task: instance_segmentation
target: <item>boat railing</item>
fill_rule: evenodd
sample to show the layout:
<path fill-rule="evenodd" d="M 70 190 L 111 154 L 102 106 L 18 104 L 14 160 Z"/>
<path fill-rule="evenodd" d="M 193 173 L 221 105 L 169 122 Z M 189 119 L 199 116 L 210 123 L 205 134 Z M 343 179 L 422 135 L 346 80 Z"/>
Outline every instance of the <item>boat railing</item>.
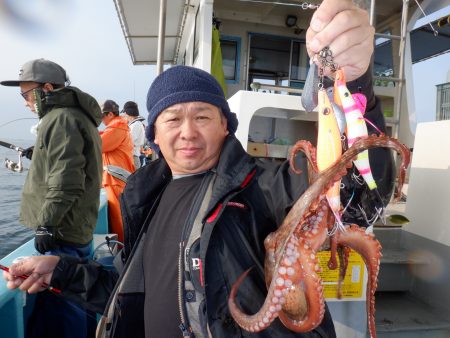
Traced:
<path fill-rule="evenodd" d="M 1 337 L 16 338 L 23 338 L 26 320 L 31 312 L 34 302 L 34 296 L 18 290 L 11 290 L 6 287 L 6 283 L 1 277 L 0 284 L 0 325 L 2 329 Z M 34 240 L 32 239 L 22 245 L 0 260 L 0 264 L 6 266 L 10 266 L 16 258 L 28 256 L 38 255 L 34 247 Z M 108 234 L 108 216 L 106 192 L 102 189 L 100 197 L 99 215 L 95 231 L 96 234 Z"/>
<path fill-rule="evenodd" d="M 274 85 L 264 84 L 257 82 L 253 82 L 250 84 L 250 88 L 254 91 L 262 91 L 267 90 L 274 93 L 280 93 L 284 92 L 290 94 L 301 94 L 303 93 L 303 89 L 289 87 L 287 86 L 280 86 Z"/>

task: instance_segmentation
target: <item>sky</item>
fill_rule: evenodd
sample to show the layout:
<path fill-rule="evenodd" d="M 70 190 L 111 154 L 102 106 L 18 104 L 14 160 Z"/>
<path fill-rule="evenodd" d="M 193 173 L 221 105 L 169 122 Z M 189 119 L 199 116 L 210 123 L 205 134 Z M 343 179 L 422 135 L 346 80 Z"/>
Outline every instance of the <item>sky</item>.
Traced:
<path fill-rule="evenodd" d="M 100 102 L 106 99 L 113 99 L 122 107 L 127 100 L 137 101 L 142 116 L 147 116 L 145 105 L 147 91 L 156 74 L 156 67 L 148 65 L 133 65 L 120 25 L 118 17 L 112 0 L 0 0 L 0 43 L 1 49 L 0 80 L 17 79 L 20 66 L 31 59 L 43 58 L 51 60 L 61 65 L 70 77 L 71 84 L 90 94 Z M 0 140 L 23 139 L 33 141 L 35 136 L 30 133 L 30 127 L 37 122 L 36 116 L 26 107 L 17 87 L 0 86 Z M 19 15 L 14 19 L 4 12 L 8 5 Z M 10 122 L 21 118 L 29 119 Z"/>

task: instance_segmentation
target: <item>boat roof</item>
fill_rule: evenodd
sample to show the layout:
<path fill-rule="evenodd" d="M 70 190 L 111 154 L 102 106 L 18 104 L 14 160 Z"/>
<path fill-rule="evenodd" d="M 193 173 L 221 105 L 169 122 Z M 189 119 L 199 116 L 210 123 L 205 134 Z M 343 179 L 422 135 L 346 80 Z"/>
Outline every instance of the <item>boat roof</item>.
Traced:
<path fill-rule="evenodd" d="M 155 64 L 157 60 L 158 35 L 159 29 L 159 16 L 160 0 L 139 1 L 129 0 L 114 0 L 122 29 L 132 60 L 133 64 Z M 167 2 L 166 19 L 165 49 L 164 54 L 164 64 L 173 64 L 175 50 L 177 45 L 179 34 L 178 30 L 183 16 L 185 4 L 185 0 L 172 0 Z"/>
<path fill-rule="evenodd" d="M 159 24 L 159 16 L 160 0 L 137 1 L 133 0 L 114 0 L 124 36 L 127 43 L 133 64 L 155 64 L 157 60 L 157 55 Z M 214 13 L 221 19 L 263 23 L 276 26 L 285 26 L 286 15 L 297 15 L 299 28 L 306 29 L 313 11 L 309 10 L 303 10 L 299 7 L 304 2 L 280 0 L 214 0 Z M 178 42 L 184 23 L 184 16 L 185 12 L 197 10 L 199 0 L 169 0 L 166 5 L 166 26 L 164 56 L 164 64 L 176 64 Z M 390 18 L 401 15 L 403 0 L 376 0 L 375 22 L 380 23 L 384 22 Z M 366 8 L 370 8 L 370 0 L 357 0 Z M 314 0 L 308 2 L 318 4 L 322 1 Z M 415 6 L 413 0 L 411 6 Z"/>

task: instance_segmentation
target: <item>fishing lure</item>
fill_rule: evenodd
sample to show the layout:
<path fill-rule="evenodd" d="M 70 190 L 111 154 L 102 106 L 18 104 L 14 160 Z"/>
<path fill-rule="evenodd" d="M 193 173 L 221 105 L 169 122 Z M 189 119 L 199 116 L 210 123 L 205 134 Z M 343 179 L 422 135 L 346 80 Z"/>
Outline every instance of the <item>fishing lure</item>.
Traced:
<path fill-rule="evenodd" d="M 367 99 L 365 95 L 360 93 L 355 93 L 351 95 L 354 100 L 356 105 L 363 115 L 365 114 L 367 102 Z"/>
<path fill-rule="evenodd" d="M 346 130 L 346 125 L 345 114 L 340 106 L 334 102 L 334 87 L 330 87 L 326 89 L 328 97 L 330 101 L 336 118 L 341 136 L 343 136 Z"/>
<path fill-rule="evenodd" d="M 318 91 L 318 126 L 317 151 L 317 165 L 319 172 L 328 168 L 336 162 L 342 156 L 342 150 L 341 135 L 335 113 L 331 103 L 325 90 L 323 88 Z M 340 180 L 334 183 L 332 187 L 328 190 L 326 195 L 329 204 L 338 222 L 340 223 Z"/>
<path fill-rule="evenodd" d="M 334 93 L 334 101 L 343 108 L 345 115 L 347 127 L 347 141 L 350 148 L 357 138 L 363 138 L 368 137 L 368 130 L 362 113 L 360 109 L 361 104 L 357 104 L 347 88 L 345 80 L 343 69 L 338 69 L 335 74 Z M 368 151 L 366 150 L 358 155 L 353 162 L 367 184 L 370 190 L 376 189 L 377 185 L 373 177 L 369 161 Z"/>
<path fill-rule="evenodd" d="M 346 123 L 345 114 L 341 107 L 335 102 L 334 91 L 334 85 L 326 89 L 328 97 L 330 101 L 334 111 L 339 128 L 340 132 L 342 136 L 346 133 Z M 367 100 L 364 94 L 356 93 L 351 95 L 359 109 L 364 115 L 366 108 Z M 371 122 L 366 119 L 365 120 L 367 122 Z M 375 129 L 379 129 L 375 126 L 374 127 Z"/>
<path fill-rule="evenodd" d="M 319 81 L 318 72 L 318 68 L 315 62 L 311 62 L 301 97 L 301 102 L 306 112 L 312 112 L 318 105 L 318 87 Z"/>

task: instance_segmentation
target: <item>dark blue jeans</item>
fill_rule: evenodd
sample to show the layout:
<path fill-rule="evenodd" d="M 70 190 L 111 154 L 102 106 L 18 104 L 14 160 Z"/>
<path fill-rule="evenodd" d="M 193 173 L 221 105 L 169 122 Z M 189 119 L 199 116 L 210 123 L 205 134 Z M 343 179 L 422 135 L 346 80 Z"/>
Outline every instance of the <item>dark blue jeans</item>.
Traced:
<path fill-rule="evenodd" d="M 95 337 L 96 321 L 96 317 L 95 313 L 87 311 L 75 303 L 67 301 L 62 297 L 46 291 L 37 294 L 33 311 L 27 323 L 25 338 L 88 338 Z M 91 257 L 92 249 L 91 243 L 88 245 L 80 248 L 66 245 L 60 245 L 59 249 L 46 253 L 46 255 L 57 255 L 62 253 L 83 258 Z"/>

